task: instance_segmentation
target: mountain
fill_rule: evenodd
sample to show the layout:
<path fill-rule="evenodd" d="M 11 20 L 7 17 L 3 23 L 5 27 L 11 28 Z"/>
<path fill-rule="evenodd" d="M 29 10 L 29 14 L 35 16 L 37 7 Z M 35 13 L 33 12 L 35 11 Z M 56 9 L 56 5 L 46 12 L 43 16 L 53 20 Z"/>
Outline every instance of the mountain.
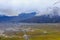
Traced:
<path fill-rule="evenodd" d="M 36 14 L 36 12 L 33 12 L 29 13 L 22 13 L 17 16 L 4 16 L 6 15 L 0 16 L 0 23 L 3 22 L 1 23 L 8 22 L 16 22 L 28 19 L 29 18 L 31 18 L 35 16 Z"/>
<path fill-rule="evenodd" d="M 59 12 L 60 14 L 60 8 L 56 7 L 52 7 L 54 8 L 49 8 L 47 12 L 48 12 L 48 14 L 40 15 L 41 16 L 36 16 L 37 12 L 26 13 L 22 13 L 17 16 L 4 16 L 6 15 L 0 16 L 0 23 L 60 23 L 60 17 Z"/>
<path fill-rule="evenodd" d="M 38 16 L 30 18 L 30 19 L 20 21 L 22 22 L 25 23 L 23 22 L 28 23 L 60 23 L 60 16 L 50 18 L 50 16 L 48 15 L 41 15 L 43 16 Z"/>
<path fill-rule="evenodd" d="M 11 20 L 12 17 L 6 16 L 0 16 L 0 22 L 6 22 L 10 20 Z"/>
<path fill-rule="evenodd" d="M 27 23 L 25 22 L 30 23 L 60 23 L 60 17 L 59 12 L 60 14 L 60 8 L 58 7 L 52 7 L 54 8 L 49 8 L 47 12 L 48 12 L 48 14 L 40 15 L 42 16 L 37 16 L 30 18 L 26 20 L 22 20 L 21 22 L 23 22 Z"/>

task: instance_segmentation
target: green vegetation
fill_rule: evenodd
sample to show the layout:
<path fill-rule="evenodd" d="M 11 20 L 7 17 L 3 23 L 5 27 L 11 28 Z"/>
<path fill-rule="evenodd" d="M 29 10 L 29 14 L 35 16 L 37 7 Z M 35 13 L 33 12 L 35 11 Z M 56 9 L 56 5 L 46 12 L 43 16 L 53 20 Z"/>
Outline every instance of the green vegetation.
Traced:
<path fill-rule="evenodd" d="M 29 29 L 31 31 L 27 31 L 26 34 L 29 35 L 29 40 L 60 40 L 60 27 L 56 26 L 58 27 L 52 26 L 44 26 L 39 28 L 37 27 L 36 27 Z M 8 36 L 9 37 L 1 36 L 0 35 L 0 40 L 25 40 L 23 36 L 25 34 L 22 32 L 18 32 L 20 33 L 16 33 L 16 35 Z M 28 29 L 28 28 L 27 27 L 27 29 Z"/>

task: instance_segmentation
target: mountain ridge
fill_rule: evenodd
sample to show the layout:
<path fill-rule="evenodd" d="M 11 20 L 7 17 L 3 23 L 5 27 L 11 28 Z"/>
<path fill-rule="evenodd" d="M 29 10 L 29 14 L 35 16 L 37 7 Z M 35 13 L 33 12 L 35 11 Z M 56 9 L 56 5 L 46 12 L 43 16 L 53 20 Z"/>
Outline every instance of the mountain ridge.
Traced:
<path fill-rule="evenodd" d="M 56 7 L 53 7 L 51 11 L 49 11 L 51 9 L 48 9 L 48 10 L 48 14 L 40 15 L 41 16 L 36 16 L 37 12 L 24 13 L 22 13 L 17 16 L 4 16 L 6 15 L 0 16 L 0 23 L 5 23 L 3 22 L 7 23 L 11 23 L 9 22 L 14 23 L 60 23 L 60 15 L 59 14 L 60 8 Z"/>

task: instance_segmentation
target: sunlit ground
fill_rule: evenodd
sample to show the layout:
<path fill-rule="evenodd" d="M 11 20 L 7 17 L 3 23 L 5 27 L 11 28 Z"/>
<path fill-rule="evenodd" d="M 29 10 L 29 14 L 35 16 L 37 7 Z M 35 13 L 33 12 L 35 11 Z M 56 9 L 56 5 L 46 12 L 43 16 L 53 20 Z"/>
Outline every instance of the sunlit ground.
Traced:
<path fill-rule="evenodd" d="M 35 28 L 37 27 L 33 28 L 26 28 L 29 30 L 26 31 L 26 35 L 28 35 L 28 40 L 60 40 L 60 27 L 54 27 L 47 26 L 40 28 Z M 2 36 L 1 34 L 0 39 L 1 40 L 27 40 L 23 37 L 24 35 L 24 33 L 22 32 L 20 32 L 16 34 L 11 36 Z"/>
<path fill-rule="evenodd" d="M 28 39 L 31 40 L 60 40 L 60 31 L 53 29 L 40 29 L 34 28 L 36 29 L 29 29 L 32 31 L 27 31 L 26 34 L 28 35 Z M 17 33 L 16 35 L 12 36 L 0 36 L 0 40 L 25 40 L 24 36 L 23 38 L 24 33 L 23 32 L 21 33 Z"/>

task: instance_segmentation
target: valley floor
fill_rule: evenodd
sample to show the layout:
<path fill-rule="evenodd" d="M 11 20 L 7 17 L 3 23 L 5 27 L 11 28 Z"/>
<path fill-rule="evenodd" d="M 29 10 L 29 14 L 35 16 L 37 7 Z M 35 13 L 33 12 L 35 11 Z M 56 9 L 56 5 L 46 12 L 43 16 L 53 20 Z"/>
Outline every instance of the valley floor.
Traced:
<path fill-rule="evenodd" d="M 26 26 L 27 27 L 19 28 L 22 29 L 19 32 L 16 32 L 13 35 L 12 32 L 10 34 L 9 33 L 6 33 L 6 34 L 4 33 L 5 35 L 2 34 L 2 35 L 0 35 L 0 40 L 60 40 L 60 25 L 59 24 L 51 24 L 51 25 L 47 25 L 47 24 L 43 25 L 41 23 L 40 25 L 34 25 L 34 28 L 33 25 L 32 26 L 31 25 L 29 27 Z M 9 34 L 9 35 L 8 34 Z M 11 35 L 10 34 L 11 34 Z"/>

